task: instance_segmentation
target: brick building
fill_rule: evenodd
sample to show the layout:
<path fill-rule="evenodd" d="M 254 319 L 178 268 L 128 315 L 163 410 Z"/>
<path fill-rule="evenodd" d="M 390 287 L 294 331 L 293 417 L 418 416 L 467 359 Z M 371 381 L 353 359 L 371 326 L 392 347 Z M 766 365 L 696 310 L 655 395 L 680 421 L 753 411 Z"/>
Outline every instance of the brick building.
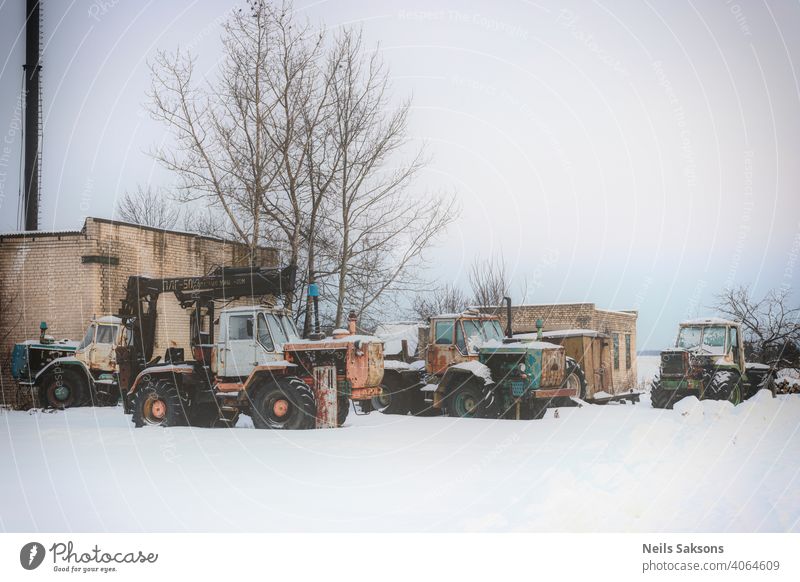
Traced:
<path fill-rule="evenodd" d="M 515 334 L 537 332 L 536 322 L 541 318 L 544 332 L 563 330 L 591 330 L 607 336 L 609 351 L 603 358 L 611 372 L 612 384 L 614 393 L 636 387 L 638 380 L 636 358 L 636 327 L 638 311 L 614 311 L 595 308 L 595 303 L 566 303 L 558 304 L 524 305 L 512 306 L 512 326 Z M 481 310 L 499 315 L 504 327 L 506 323 L 506 313 L 504 308 L 485 307 Z M 588 382 L 592 382 L 591 378 L 587 377 Z"/>
<path fill-rule="evenodd" d="M 0 382 L 2 389 L 0 404 L 14 406 L 16 397 L 16 388 L 7 365 L 11 347 L 17 342 L 38 336 L 39 322 L 47 321 L 49 333 L 57 338 L 81 339 L 92 316 L 117 314 L 129 275 L 141 274 L 153 277 L 188 276 L 202 275 L 219 265 L 247 265 L 250 261 L 249 249 L 240 243 L 183 232 L 165 230 L 96 218 L 87 218 L 81 231 L 33 232 L 0 235 L 0 290 L 8 307 L 0 317 Z M 159 301 L 155 353 L 162 353 L 169 344 L 189 348 L 189 314 L 181 309 L 172 294 L 166 294 Z M 268 267 L 277 265 L 277 250 L 270 248 L 259 248 L 252 264 Z"/>

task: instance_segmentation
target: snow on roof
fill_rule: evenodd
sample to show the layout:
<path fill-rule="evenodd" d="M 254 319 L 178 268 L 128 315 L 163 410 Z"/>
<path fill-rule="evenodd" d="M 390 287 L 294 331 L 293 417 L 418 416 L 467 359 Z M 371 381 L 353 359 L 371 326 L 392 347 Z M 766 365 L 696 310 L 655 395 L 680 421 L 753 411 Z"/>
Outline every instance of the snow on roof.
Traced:
<path fill-rule="evenodd" d="M 688 325 L 734 325 L 739 322 L 716 317 L 708 317 L 706 318 L 700 318 L 683 321 L 679 324 L 683 326 Z"/>
<path fill-rule="evenodd" d="M 35 237 L 48 236 L 75 235 L 79 235 L 84 234 L 79 230 L 51 230 L 47 231 L 43 230 L 34 230 L 32 231 L 9 231 L 0 233 L 0 237 L 4 238 L 9 237 L 27 237 L 31 238 Z"/>
<path fill-rule="evenodd" d="M 560 345 L 548 342 L 524 340 L 525 341 L 514 342 L 502 344 L 498 349 L 509 348 L 538 349 L 542 350 L 563 349 Z"/>
<path fill-rule="evenodd" d="M 414 354 L 417 352 L 420 324 L 416 322 L 407 322 L 403 323 L 384 323 L 377 326 L 374 335 L 380 338 L 384 341 L 384 355 L 395 355 L 402 353 L 402 340 L 406 341 L 409 354 Z"/>
<path fill-rule="evenodd" d="M 101 323 L 114 324 L 118 324 L 122 323 L 121 318 L 112 315 L 102 316 L 103 317 L 96 318 L 96 322 Z"/>
<path fill-rule="evenodd" d="M 553 338 L 576 337 L 582 336 L 593 337 L 608 337 L 607 334 L 602 333 L 595 330 L 585 329 L 567 329 L 563 330 L 553 330 L 545 332 L 542 334 L 544 338 Z M 513 338 L 529 340 L 538 338 L 536 333 L 525 333 L 523 334 L 515 334 Z"/>

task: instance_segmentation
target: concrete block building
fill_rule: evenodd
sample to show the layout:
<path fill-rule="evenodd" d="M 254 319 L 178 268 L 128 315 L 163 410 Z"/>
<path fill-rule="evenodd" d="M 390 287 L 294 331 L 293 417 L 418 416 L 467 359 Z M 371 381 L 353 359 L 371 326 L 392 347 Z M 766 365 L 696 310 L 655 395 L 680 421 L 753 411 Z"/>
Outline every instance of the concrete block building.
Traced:
<path fill-rule="evenodd" d="M 87 218 L 81 230 L 52 232 L 42 231 L 0 235 L 0 291 L 3 295 L 2 305 L 6 307 L 0 315 L 0 404 L 12 406 L 16 405 L 16 387 L 7 365 L 11 347 L 19 341 L 38 337 L 40 321 L 46 321 L 51 335 L 57 338 L 81 339 L 92 317 L 117 314 L 128 277 L 137 273 L 153 277 L 196 276 L 205 274 L 216 266 L 253 264 L 266 267 L 277 266 L 278 254 L 274 248 L 259 248 L 252 257 L 247 246 L 231 241 L 184 232 L 165 230 L 97 218 Z M 170 293 L 159 300 L 155 353 L 163 353 L 167 346 L 189 347 L 189 316 Z"/>

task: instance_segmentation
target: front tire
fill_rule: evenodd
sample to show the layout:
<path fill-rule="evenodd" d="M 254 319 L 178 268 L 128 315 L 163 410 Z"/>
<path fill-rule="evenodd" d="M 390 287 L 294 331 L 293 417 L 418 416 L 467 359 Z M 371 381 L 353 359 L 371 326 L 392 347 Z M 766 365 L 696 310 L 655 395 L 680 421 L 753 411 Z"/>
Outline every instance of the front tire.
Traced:
<path fill-rule="evenodd" d="M 382 396 L 372 398 L 372 403 L 373 409 L 377 410 L 384 414 L 390 414 L 407 415 L 411 410 L 409 389 L 403 385 L 398 377 L 385 379 L 381 386 Z"/>
<path fill-rule="evenodd" d="M 40 394 L 40 400 L 44 408 L 63 409 L 82 405 L 88 391 L 87 381 L 80 374 L 73 370 L 64 370 L 59 373 L 55 372 L 49 373 L 41 383 Z"/>
<path fill-rule="evenodd" d="M 140 387 L 134 397 L 133 423 L 138 428 L 144 426 L 158 426 L 167 427 L 188 425 L 187 411 L 178 389 L 174 383 L 168 380 L 154 380 Z"/>
<path fill-rule="evenodd" d="M 470 380 L 456 387 L 447 395 L 445 406 L 447 415 L 451 417 L 470 418 L 481 417 L 484 407 L 485 395 L 483 390 L 476 381 Z"/>
<path fill-rule="evenodd" d="M 290 377 L 275 380 L 254 389 L 254 393 L 251 398 L 250 412 L 255 428 L 260 429 L 281 429 L 294 430 L 313 429 L 316 424 L 316 401 L 313 392 L 310 387 L 298 378 Z"/>
<path fill-rule="evenodd" d="M 651 401 L 651 405 L 653 408 L 664 409 L 672 409 L 674 404 L 677 400 L 675 391 L 661 388 L 658 379 L 654 379 L 652 383 L 650 395 Z"/>

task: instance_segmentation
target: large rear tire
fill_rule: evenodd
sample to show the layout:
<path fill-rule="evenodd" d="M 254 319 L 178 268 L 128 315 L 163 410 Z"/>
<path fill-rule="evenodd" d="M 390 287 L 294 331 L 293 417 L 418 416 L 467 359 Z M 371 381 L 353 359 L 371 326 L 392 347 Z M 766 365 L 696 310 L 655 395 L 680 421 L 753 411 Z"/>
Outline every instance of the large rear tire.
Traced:
<path fill-rule="evenodd" d="M 384 414 L 388 414 L 407 415 L 411 410 L 411 396 L 409 387 L 404 386 L 399 377 L 385 377 L 381 387 L 382 392 L 381 396 L 372 398 L 372 405 L 374 410 L 377 410 Z"/>
<path fill-rule="evenodd" d="M 562 387 L 567 388 L 574 389 L 578 398 L 582 399 L 586 399 L 586 389 L 587 387 L 584 373 L 579 363 L 574 358 L 566 357 L 566 363 L 565 378 Z"/>
<path fill-rule="evenodd" d="M 136 427 L 151 426 L 158 426 L 167 427 L 188 425 L 187 404 L 181 399 L 179 389 L 172 381 L 164 379 L 154 379 L 139 387 L 134 397 L 134 409 L 132 419 Z"/>
<path fill-rule="evenodd" d="M 254 426 L 259 429 L 277 429 L 300 430 L 314 428 L 316 423 L 316 401 L 312 389 L 296 376 L 272 380 L 252 390 L 250 411 Z"/>
<path fill-rule="evenodd" d="M 77 371 L 68 369 L 50 372 L 41 382 L 40 397 L 41 406 L 56 409 L 64 409 L 83 405 L 88 392 L 88 382 Z"/>
<path fill-rule="evenodd" d="M 710 382 L 704 391 L 703 395 L 703 399 L 716 400 L 726 400 L 736 405 L 742 402 L 742 384 L 741 377 L 737 372 L 730 370 L 718 370 L 712 377 Z"/>
<path fill-rule="evenodd" d="M 344 424 L 349 414 L 350 409 L 351 405 L 351 400 L 346 394 L 338 393 L 337 396 L 337 426 L 340 427 Z"/>

